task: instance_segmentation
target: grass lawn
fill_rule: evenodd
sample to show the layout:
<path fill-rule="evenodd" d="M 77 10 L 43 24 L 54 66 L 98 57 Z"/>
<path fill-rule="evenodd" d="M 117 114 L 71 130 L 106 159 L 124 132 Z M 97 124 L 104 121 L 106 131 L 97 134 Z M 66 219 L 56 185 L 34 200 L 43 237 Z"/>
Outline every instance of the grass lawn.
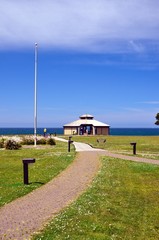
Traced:
<path fill-rule="evenodd" d="M 72 140 L 80 142 L 84 142 L 90 144 L 94 147 L 96 148 L 100 148 L 108 150 L 114 152 L 128 155 L 132 155 L 133 153 L 132 147 L 129 142 L 136 142 L 137 144 L 137 156 L 159 160 L 159 136 L 110 136 L 74 136 L 73 135 Z M 98 143 L 96 139 L 106 139 L 106 143 L 101 143 L 103 142 Z"/>
<path fill-rule="evenodd" d="M 20 150 L 4 150 L 0 149 L 0 207 L 7 203 L 15 199 L 28 193 L 44 184 L 56 176 L 70 164 L 73 160 L 75 156 L 75 152 L 73 150 L 73 146 L 70 153 L 67 152 L 67 143 L 57 142 L 56 146 L 43 146 L 42 145 L 40 149 L 38 145 L 36 150 L 34 147 L 30 148 L 23 148 Z M 29 185 L 23 185 L 23 168 L 22 159 L 25 158 L 35 158 L 37 162 L 29 165 Z"/>
<path fill-rule="evenodd" d="M 121 160 L 108 157 L 101 158 L 102 166 L 91 187 L 74 203 L 63 211 L 54 219 L 50 222 L 43 232 L 33 238 L 37 240 L 43 239 L 46 240 L 76 239 L 83 240 L 129 240 L 133 239 L 138 240 L 159 240 L 159 166 L 154 165 Z M 72 151 L 68 154 L 67 149 L 67 144 L 62 142 L 57 141 L 57 145 L 52 147 L 32 148 L 24 148 L 20 150 L 0 150 L 0 206 L 1 206 L 19 197 L 24 195 L 52 179 L 69 165 L 73 160 L 75 153 L 71 144 Z M 129 142 L 137 142 L 137 155 L 155 159 L 159 159 L 159 137 L 144 137 L 112 136 L 80 137 L 73 136 L 73 141 L 86 142 L 98 148 L 103 148 L 115 152 L 125 154 L 132 155 L 132 147 Z M 29 166 L 29 182 L 32 184 L 26 185 L 23 184 L 23 171 L 22 158 L 35 158 L 36 162 Z M 97 138 L 107 139 L 106 143 L 97 143 Z"/>
<path fill-rule="evenodd" d="M 102 160 L 102 168 L 89 189 L 73 204 L 60 214 L 48 224 L 47 228 L 39 235 L 33 238 L 37 240 L 43 239 L 52 240 L 70 239 L 77 240 L 75 239 L 84 240 L 129 240 L 133 239 L 138 240 L 159 240 L 159 166 L 154 165 L 127 161 L 105 157 Z"/>

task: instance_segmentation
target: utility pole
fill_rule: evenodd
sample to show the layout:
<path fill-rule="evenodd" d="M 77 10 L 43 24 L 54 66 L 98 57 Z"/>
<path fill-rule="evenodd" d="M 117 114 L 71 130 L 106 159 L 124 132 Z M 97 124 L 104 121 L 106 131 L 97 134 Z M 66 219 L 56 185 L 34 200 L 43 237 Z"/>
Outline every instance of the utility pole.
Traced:
<path fill-rule="evenodd" d="M 35 43 L 35 80 L 34 85 L 35 83 L 34 88 L 34 146 L 36 146 L 37 142 L 37 62 L 38 64 L 37 59 L 37 55 L 38 45 L 39 44 Z"/>

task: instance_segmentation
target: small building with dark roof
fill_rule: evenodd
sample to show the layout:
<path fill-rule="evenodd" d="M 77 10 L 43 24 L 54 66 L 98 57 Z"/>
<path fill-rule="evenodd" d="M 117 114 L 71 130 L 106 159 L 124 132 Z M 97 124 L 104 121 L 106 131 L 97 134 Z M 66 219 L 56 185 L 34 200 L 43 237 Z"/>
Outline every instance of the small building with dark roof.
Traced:
<path fill-rule="evenodd" d="M 79 120 L 77 120 L 68 124 L 66 124 L 63 126 L 64 130 L 64 135 L 109 135 L 110 126 L 107 124 L 100 122 L 96 120 L 95 120 L 93 116 L 88 114 L 86 114 L 81 116 L 80 116 Z"/>

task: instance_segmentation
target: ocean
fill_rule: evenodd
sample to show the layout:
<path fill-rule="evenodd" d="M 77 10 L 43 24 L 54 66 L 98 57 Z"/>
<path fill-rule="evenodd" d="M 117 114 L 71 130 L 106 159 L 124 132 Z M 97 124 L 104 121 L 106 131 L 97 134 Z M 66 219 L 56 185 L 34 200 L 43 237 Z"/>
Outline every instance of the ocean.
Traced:
<path fill-rule="evenodd" d="M 157 128 L 110 128 L 110 135 L 115 136 L 115 135 L 118 136 L 159 136 L 159 127 Z M 34 129 L 32 128 L 0 128 L 0 135 L 21 135 L 34 134 Z M 47 128 L 47 133 L 49 134 L 53 134 L 62 135 L 63 133 L 63 128 Z M 37 134 L 43 135 L 44 128 L 37 128 Z"/>

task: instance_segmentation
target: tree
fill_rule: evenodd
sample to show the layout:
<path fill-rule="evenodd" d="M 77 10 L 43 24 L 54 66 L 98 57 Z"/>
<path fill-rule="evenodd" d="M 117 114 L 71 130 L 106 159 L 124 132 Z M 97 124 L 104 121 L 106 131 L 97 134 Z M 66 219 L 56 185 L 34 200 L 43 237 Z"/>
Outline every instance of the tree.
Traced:
<path fill-rule="evenodd" d="M 159 113 L 156 114 L 156 120 L 158 120 L 154 123 L 157 125 L 159 125 Z"/>

